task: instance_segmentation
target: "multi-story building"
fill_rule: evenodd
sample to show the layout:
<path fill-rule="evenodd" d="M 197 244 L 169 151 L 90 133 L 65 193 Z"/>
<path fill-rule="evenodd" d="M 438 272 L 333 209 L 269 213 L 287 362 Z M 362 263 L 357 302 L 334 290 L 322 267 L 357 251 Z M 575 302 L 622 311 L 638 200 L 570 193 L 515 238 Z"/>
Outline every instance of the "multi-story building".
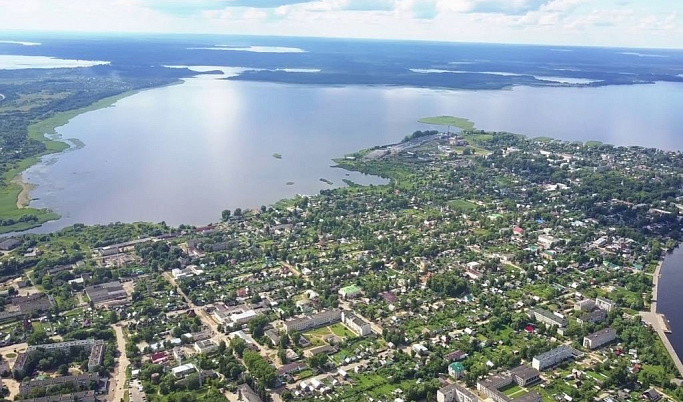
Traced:
<path fill-rule="evenodd" d="M 69 384 L 73 385 L 76 388 L 82 388 L 89 389 L 93 382 L 99 386 L 100 380 L 99 374 L 91 373 L 72 376 L 66 376 L 51 378 L 40 380 L 33 380 L 20 383 L 19 390 L 19 395 L 26 396 L 36 389 L 42 389 L 54 386 Z"/>
<path fill-rule="evenodd" d="M 214 318 L 221 324 L 235 326 L 240 326 L 247 323 L 258 316 L 258 313 L 246 306 L 241 306 L 229 308 L 219 303 L 216 307 L 213 313 Z"/>
<path fill-rule="evenodd" d="M 562 328 L 566 326 L 567 322 L 566 318 L 562 316 L 541 308 L 534 308 L 530 310 L 529 315 L 532 318 L 548 326 L 557 326 Z"/>
<path fill-rule="evenodd" d="M 607 311 L 600 309 L 596 309 L 580 316 L 576 318 L 578 324 L 582 325 L 585 323 L 598 323 L 602 322 L 606 319 L 607 315 Z"/>
<path fill-rule="evenodd" d="M 94 371 L 97 367 L 101 365 L 103 360 L 106 345 L 103 340 L 98 340 L 93 343 L 88 361 L 88 371 Z"/>
<path fill-rule="evenodd" d="M 451 384 L 442 388 L 437 391 L 437 402 L 479 402 L 480 400 L 477 396 L 465 388 L 458 384 Z"/>
<path fill-rule="evenodd" d="M 591 299 L 585 299 L 575 303 L 574 308 L 574 310 L 579 311 L 592 311 L 595 306 L 595 301 Z"/>
<path fill-rule="evenodd" d="M 496 402 L 542 402 L 542 396 L 536 391 L 529 392 L 516 398 L 511 398 L 500 391 L 502 389 L 511 385 L 516 381 L 513 374 L 505 373 L 486 378 L 477 382 L 477 388 L 482 394 Z"/>
<path fill-rule="evenodd" d="M 305 331 L 332 324 L 341 321 L 341 311 L 335 309 L 333 310 L 327 310 L 301 318 L 293 319 L 285 322 L 284 325 L 287 332 L 289 333 L 297 331 Z"/>
<path fill-rule="evenodd" d="M 194 349 L 199 353 L 206 354 L 210 354 L 218 350 L 218 346 L 214 341 L 210 339 L 206 339 L 206 340 L 197 341 L 194 345 Z"/>
<path fill-rule="evenodd" d="M 583 340 L 583 346 L 589 349 L 595 349 L 600 347 L 615 340 L 617 335 L 615 330 L 612 328 L 606 328 L 596 332 L 587 336 Z"/>
<path fill-rule="evenodd" d="M 511 375 L 512 375 L 513 379 L 519 386 L 524 387 L 535 382 L 540 381 L 540 372 L 537 370 L 526 365 L 521 365 L 509 371 Z"/>
<path fill-rule="evenodd" d="M 48 351 L 57 350 L 67 351 L 73 348 L 82 348 L 88 350 L 90 354 L 88 362 L 88 369 L 91 371 L 102 363 L 105 350 L 105 344 L 103 340 L 86 339 L 82 340 L 71 341 L 49 344 L 33 345 L 29 346 L 26 351 L 17 355 L 13 369 L 15 376 L 22 377 L 30 373 L 25 373 L 25 365 L 30 355 L 38 350 L 44 350 Z"/>
<path fill-rule="evenodd" d="M 343 323 L 359 336 L 363 337 L 368 335 L 372 333 L 371 325 L 369 322 L 351 312 L 342 312 L 342 317 Z"/>
<path fill-rule="evenodd" d="M 96 304 L 117 304 L 127 302 L 128 296 L 122 285 L 119 281 L 115 281 L 86 287 L 85 291 L 90 301 Z"/>
<path fill-rule="evenodd" d="M 532 359 L 532 367 L 541 371 L 547 368 L 558 364 L 571 358 L 583 356 L 583 354 L 575 349 L 567 345 L 563 345 L 561 346 L 536 356 Z"/>
<path fill-rule="evenodd" d="M 11 301 L 13 305 L 18 306 L 19 310 L 22 314 L 31 314 L 46 311 L 54 306 L 54 298 L 50 295 L 43 293 L 37 293 L 25 296 L 20 296 L 12 298 Z"/>
<path fill-rule="evenodd" d="M 538 243 L 542 246 L 546 248 L 550 248 L 551 247 L 556 243 L 559 241 L 554 237 L 549 235 L 542 234 L 538 236 Z"/>
<path fill-rule="evenodd" d="M 608 299 L 601 297 L 597 297 L 596 299 L 596 303 L 595 303 L 597 308 L 610 312 L 616 307 L 616 303 Z"/>

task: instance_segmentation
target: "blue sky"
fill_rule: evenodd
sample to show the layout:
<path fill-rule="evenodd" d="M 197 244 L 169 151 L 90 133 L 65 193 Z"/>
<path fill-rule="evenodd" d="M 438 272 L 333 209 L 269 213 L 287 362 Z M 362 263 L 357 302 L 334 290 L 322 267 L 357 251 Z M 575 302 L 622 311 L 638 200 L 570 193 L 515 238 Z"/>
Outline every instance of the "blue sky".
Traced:
<path fill-rule="evenodd" d="M 543 44 L 683 48 L 683 1 L 677 0 L 0 0 L 0 30 L 50 30 L 102 32 L 222 33 L 227 34 L 340 37 Z"/>

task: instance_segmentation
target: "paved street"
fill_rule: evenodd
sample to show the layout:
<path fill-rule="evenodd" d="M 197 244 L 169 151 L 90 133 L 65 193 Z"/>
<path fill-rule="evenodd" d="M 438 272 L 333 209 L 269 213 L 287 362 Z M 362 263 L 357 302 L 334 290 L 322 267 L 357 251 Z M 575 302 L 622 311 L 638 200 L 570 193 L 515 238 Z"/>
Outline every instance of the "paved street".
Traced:
<path fill-rule="evenodd" d="M 110 391 L 107 399 L 112 402 L 118 402 L 123 400 L 125 391 L 127 389 L 126 378 L 126 371 L 129 365 L 129 361 L 126 352 L 126 342 L 122 327 L 126 323 L 125 321 L 120 323 L 112 325 L 112 327 L 116 335 L 117 348 L 119 352 L 119 357 L 115 366 L 115 370 L 110 383 Z"/>

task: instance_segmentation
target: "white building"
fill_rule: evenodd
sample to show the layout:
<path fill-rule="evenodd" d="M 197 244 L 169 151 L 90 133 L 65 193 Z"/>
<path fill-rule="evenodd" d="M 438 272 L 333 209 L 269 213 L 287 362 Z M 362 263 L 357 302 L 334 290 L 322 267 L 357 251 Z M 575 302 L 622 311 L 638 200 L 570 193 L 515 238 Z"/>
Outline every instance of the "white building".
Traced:
<path fill-rule="evenodd" d="M 181 365 L 174 368 L 172 370 L 173 375 L 177 378 L 184 378 L 184 377 L 197 371 L 195 365 L 190 363 L 190 364 Z"/>
<path fill-rule="evenodd" d="M 341 321 L 341 310 L 326 310 L 318 313 L 301 318 L 293 319 L 285 322 L 284 324 L 285 328 L 288 333 L 295 332 L 299 332 L 317 328 L 323 326 L 329 325 Z"/>
<path fill-rule="evenodd" d="M 612 328 L 606 328 L 596 332 L 587 336 L 583 340 L 583 346 L 589 349 L 595 349 L 600 347 L 615 340 L 617 335 L 615 330 Z"/>
<path fill-rule="evenodd" d="M 480 402 L 479 398 L 471 392 L 458 384 L 451 384 L 442 388 L 437 391 L 437 402 Z"/>
<path fill-rule="evenodd" d="M 416 344 L 412 345 L 412 350 L 418 355 L 426 355 L 428 352 L 428 348 L 421 344 Z"/>
<path fill-rule="evenodd" d="M 371 334 L 371 324 L 360 317 L 350 312 L 343 312 L 342 317 L 343 323 L 356 334 L 361 337 L 366 336 Z"/>
<path fill-rule="evenodd" d="M 601 297 L 597 297 L 595 302 L 596 306 L 597 307 L 608 312 L 610 312 L 616 307 L 616 303 L 608 299 Z"/>
<path fill-rule="evenodd" d="M 559 347 L 534 357 L 532 361 L 532 367 L 537 370 L 541 371 L 549 367 L 551 367 L 571 358 L 582 356 L 582 353 L 571 347 L 566 345 L 563 345 Z"/>
<path fill-rule="evenodd" d="M 567 324 L 567 320 L 562 316 L 540 308 L 534 308 L 530 310 L 529 315 L 536 320 L 543 323 L 547 326 L 552 326 L 565 327 Z"/>
<path fill-rule="evenodd" d="M 239 326 L 247 323 L 258 316 L 258 313 L 251 309 L 245 306 L 241 306 L 229 308 L 222 304 L 218 304 L 213 312 L 213 316 L 219 323 L 224 325 Z"/>
<path fill-rule="evenodd" d="M 538 243 L 542 246 L 546 248 L 551 248 L 558 240 L 552 236 L 543 234 L 538 236 Z"/>
<path fill-rule="evenodd" d="M 203 340 L 195 342 L 194 347 L 194 349 L 198 352 L 196 353 L 208 354 L 212 353 L 218 350 L 218 346 L 214 341 L 210 339 L 205 339 L 207 340 Z"/>

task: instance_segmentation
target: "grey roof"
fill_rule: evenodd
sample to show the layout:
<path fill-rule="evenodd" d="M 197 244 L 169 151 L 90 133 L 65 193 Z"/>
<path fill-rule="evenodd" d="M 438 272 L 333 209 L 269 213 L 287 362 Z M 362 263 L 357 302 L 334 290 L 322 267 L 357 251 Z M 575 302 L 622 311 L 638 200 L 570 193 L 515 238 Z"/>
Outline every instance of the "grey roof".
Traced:
<path fill-rule="evenodd" d="M 515 376 L 519 377 L 525 380 L 525 381 L 539 376 L 540 372 L 535 369 L 525 365 L 521 365 L 511 370 L 510 369 L 510 373 Z"/>
<path fill-rule="evenodd" d="M 603 329 L 592 334 L 586 336 L 586 338 L 592 341 L 607 335 L 611 335 L 615 337 L 616 337 L 616 330 L 612 329 L 614 328 L 607 328 Z"/>

